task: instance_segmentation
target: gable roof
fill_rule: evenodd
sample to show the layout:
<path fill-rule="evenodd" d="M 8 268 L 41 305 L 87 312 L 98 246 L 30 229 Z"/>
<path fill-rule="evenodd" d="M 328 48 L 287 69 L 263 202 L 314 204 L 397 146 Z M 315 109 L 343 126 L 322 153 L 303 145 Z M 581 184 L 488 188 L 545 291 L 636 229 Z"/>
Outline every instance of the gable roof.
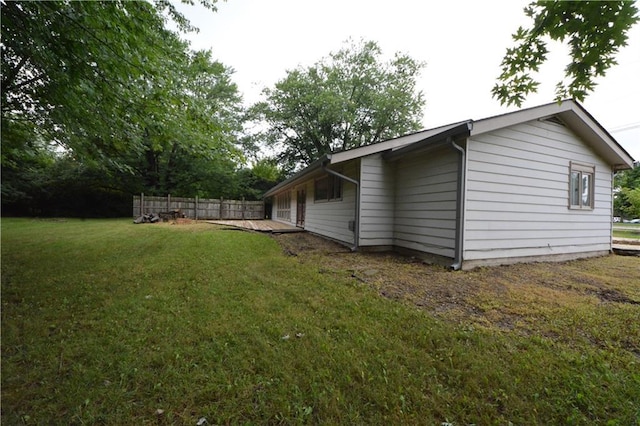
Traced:
<path fill-rule="evenodd" d="M 633 168 L 634 159 L 576 100 L 565 100 L 559 103 L 555 102 L 478 120 L 467 120 L 417 132 L 369 145 L 335 153 L 327 154 L 304 169 L 267 191 L 264 196 L 267 197 L 297 183 L 301 179 L 321 170 L 323 166 L 342 163 L 377 153 L 384 153 L 387 159 L 392 160 L 422 149 L 428 148 L 444 141 L 449 137 L 474 136 L 530 121 L 557 117 L 579 136 L 616 170 Z"/>
<path fill-rule="evenodd" d="M 553 117 L 557 117 L 579 136 L 611 165 L 617 170 L 633 168 L 634 160 L 631 156 L 583 106 L 574 100 L 565 100 L 560 103 L 555 102 L 514 112 L 474 121 L 471 136 L 489 132 L 502 128 L 534 120 L 539 120 Z"/>
<path fill-rule="evenodd" d="M 345 162 L 370 155 L 395 149 L 422 141 L 449 131 L 465 121 L 446 125 L 409 134 L 370 145 L 360 147 L 325 155 L 308 166 L 266 192 L 263 197 L 268 197 L 289 186 L 293 185 L 302 178 L 308 176 L 321 169 L 323 165 L 336 164 Z"/>

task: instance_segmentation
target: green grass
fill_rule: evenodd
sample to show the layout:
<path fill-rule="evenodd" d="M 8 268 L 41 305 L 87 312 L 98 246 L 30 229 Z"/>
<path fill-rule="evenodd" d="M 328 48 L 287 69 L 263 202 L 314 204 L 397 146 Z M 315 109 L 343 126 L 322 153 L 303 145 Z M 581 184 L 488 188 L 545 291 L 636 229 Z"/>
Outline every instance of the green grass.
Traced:
<path fill-rule="evenodd" d="M 640 239 L 640 232 L 630 231 L 620 231 L 614 230 L 613 232 L 613 236 L 619 238 Z"/>
<path fill-rule="evenodd" d="M 194 424 L 203 416 L 212 424 L 441 424 L 592 424 L 627 425 L 640 423 L 640 353 L 614 345 L 608 348 L 606 332 L 598 344 L 503 332 L 435 318 L 412 305 L 383 298 L 369 286 L 353 278 L 320 273 L 318 266 L 285 254 L 269 236 L 220 229 L 210 226 L 132 225 L 130 220 L 52 221 L 2 219 L 2 424 Z M 640 305 L 619 311 L 629 324 L 640 320 Z M 588 321 L 597 322 L 598 307 L 584 314 Z M 569 322 L 557 311 L 559 333 Z M 630 341 L 629 348 L 640 348 L 639 341 Z"/>
<path fill-rule="evenodd" d="M 614 224 L 613 229 L 613 237 L 621 238 L 640 239 L 640 224 L 634 224 L 625 223 L 621 224 Z"/>

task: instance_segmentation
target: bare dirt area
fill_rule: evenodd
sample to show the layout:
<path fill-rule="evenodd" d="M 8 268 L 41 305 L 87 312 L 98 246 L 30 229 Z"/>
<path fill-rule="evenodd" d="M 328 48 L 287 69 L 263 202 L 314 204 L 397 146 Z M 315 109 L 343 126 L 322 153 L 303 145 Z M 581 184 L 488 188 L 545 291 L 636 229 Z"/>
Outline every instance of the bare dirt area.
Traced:
<path fill-rule="evenodd" d="M 297 257 L 300 262 L 317 264 L 319 273 L 356 280 L 369 286 L 382 296 L 419 307 L 436 317 L 469 325 L 522 333 L 528 335 L 534 333 L 553 337 L 559 332 L 558 328 L 573 324 L 579 329 L 582 317 L 588 316 L 587 320 L 598 321 L 597 316 L 603 314 L 609 315 L 617 309 L 625 310 L 625 315 L 637 315 L 640 323 L 640 258 L 616 255 L 565 262 L 550 262 L 479 268 L 469 271 L 450 271 L 442 266 L 426 264 L 417 259 L 392 253 L 353 253 L 347 247 L 307 233 L 274 235 L 286 254 Z M 640 353 L 640 348 L 636 347 L 640 338 L 638 326 L 632 326 L 630 341 L 631 350 Z M 608 311 L 600 312 L 601 307 Z"/>

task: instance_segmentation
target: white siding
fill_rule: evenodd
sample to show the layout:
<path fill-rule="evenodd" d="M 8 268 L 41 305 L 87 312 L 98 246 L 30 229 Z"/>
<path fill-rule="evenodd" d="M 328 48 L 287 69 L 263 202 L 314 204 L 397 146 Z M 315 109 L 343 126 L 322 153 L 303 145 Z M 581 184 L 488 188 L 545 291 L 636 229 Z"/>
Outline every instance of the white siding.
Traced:
<path fill-rule="evenodd" d="M 350 244 L 354 244 L 354 232 L 349 229 L 349 223 L 355 220 L 355 200 L 356 190 L 354 184 L 344 181 L 342 183 L 342 200 L 336 201 L 314 202 L 314 188 L 313 179 L 307 182 L 307 196 L 305 225 L 304 229 L 308 231 Z M 347 176 L 357 180 L 358 176 L 357 163 L 351 162 L 343 167 L 339 172 Z"/>
<path fill-rule="evenodd" d="M 492 259 L 605 251 L 611 248 L 611 168 L 565 126 L 544 121 L 532 121 L 526 123 L 475 136 L 470 139 L 467 150 L 468 162 L 465 209 L 464 260 Z M 594 210 L 573 210 L 568 208 L 569 167 L 571 161 L 596 165 Z"/>
<path fill-rule="evenodd" d="M 394 244 L 397 246 L 452 258 L 454 257 L 456 220 L 457 181 L 459 158 L 459 154 L 448 147 L 438 151 L 425 153 L 395 161 L 395 207 Z"/>
<path fill-rule="evenodd" d="M 379 153 L 361 159 L 361 174 L 360 183 L 361 187 L 360 234 L 360 246 L 393 246 L 394 208 L 394 175 L 392 165 L 385 161 Z"/>

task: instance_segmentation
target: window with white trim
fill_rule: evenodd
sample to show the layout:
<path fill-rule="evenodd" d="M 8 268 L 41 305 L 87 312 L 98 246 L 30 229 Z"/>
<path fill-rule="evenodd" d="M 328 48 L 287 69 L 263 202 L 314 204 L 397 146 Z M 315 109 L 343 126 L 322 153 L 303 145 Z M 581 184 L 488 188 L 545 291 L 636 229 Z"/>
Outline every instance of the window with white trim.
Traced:
<path fill-rule="evenodd" d="M 333 175 L 329 175 L 315 180 L 314 185 L 314 201 L 318 202 L 337 201 L 342 200 L 342 179 Z"/>
<path fill-rule="evenodd" d="M 570 162 L 569 187 L 569 209 L 586 209 L 591 210 L 594 208 L 595 170 L 595 166 L 593 165 L 578 163 L 574 162 Z"/>
<path fill-rule="evenodd" d="M 291 191 L 287 191 L 278 195 L 276 205 L 277 209 L 276 216 L 279 219 L 287 220 L 291 220 Z"/>

